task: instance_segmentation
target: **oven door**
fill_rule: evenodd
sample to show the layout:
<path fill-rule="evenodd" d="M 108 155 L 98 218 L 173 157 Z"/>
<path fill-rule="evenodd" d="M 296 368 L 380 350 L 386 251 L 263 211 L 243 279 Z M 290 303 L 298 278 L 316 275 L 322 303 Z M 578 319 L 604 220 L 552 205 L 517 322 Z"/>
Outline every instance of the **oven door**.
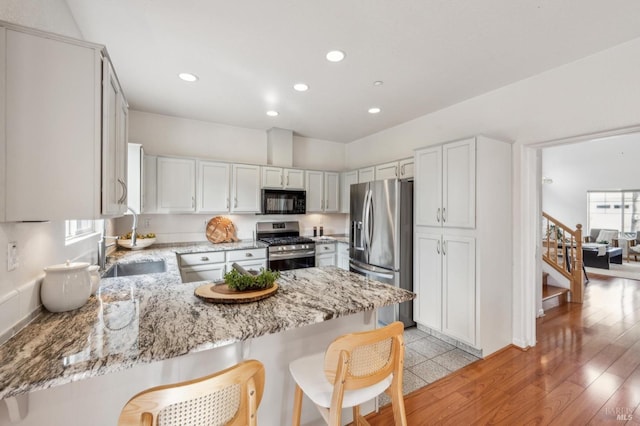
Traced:
<path fill-rule="evenodd" d="M 269 269 L 280 271 L 313 267 L 315 266 L 315 249 L 313 250 L 309 250 L 278 253 L 269 253 Z"/>

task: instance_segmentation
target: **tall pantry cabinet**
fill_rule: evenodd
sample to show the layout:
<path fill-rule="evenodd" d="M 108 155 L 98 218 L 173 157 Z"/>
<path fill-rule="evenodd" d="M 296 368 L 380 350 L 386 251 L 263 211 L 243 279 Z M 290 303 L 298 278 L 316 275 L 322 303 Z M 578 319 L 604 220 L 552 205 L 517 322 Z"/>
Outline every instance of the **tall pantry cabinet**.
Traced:
<path fill-rule="evenodd" d="M 414 318 L 419 327 L 460 346 L 487 355 L 511 343 L 512 305 L 511 289 L 512 271 L 512 244 L 511 144 L 480 136 L 468 139 L 425 147 L 415 151 L 414 204 L 414 290 L 417 294 L 414 309 Z"/>
<path fill-rule="evenodd" d="M 0 160 L 0 221 L 30 221 L 76 219 L 89 219 L 119 215 L 126 211 L 127 195 L 127 120 L 128 106 L 104 46 L 94 44 L 27 28 L 0 21 L 0 152 L 4 153 Z"/>

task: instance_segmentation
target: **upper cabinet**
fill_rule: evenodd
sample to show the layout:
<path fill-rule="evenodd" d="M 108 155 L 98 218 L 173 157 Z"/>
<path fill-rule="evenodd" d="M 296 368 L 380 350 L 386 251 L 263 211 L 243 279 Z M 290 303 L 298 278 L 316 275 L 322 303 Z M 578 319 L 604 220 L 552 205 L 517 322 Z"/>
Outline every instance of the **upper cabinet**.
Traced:
<path fill-rule="evenodd" d="M 194 212 L 196 207 L 195 202 L 195 188 L 196 162 L 192 159 L 165 157 L 157 157 L 157 212 L 162 213 L 181 213 Z"/>
<path fill-rule="evenodd" d="M 260 166 L 241 164 L 232 164 L 232 201 L 230 211 L 234 213 L 258 213 L 261 211 L 260 206 Z"/>
<path fill-rule="evenodd" d="M 414 178 L 414 157 L 410 158 L 404 159 L 398 162 L 399 178 L 402 179 Z"/>
<path fill-rule="evenodd" d="M 342 172 L 340 178 L 340 213 L 350 213 L 350 188 L 352 184 L 358 183 L 358 171 Z"/>
<path fill-rule="evenodd" d="M 421 196 L 416 203 L 416 213 L 415 224 L 422 226 L 436 226 L 466 228 L 475 228 L 476 150 L 476 143 L 474 138 L 419 150 L 415 152 L 416 175 L 416 192 L 420 191 Z"/>
<path fill-rule="evenodd" d="M 397 161 L 393 162 L 382 164 L 375 166 L 375 180 L 393 179 L 398 177 L 398 172 L 399 170 Z"/>
<path fill-rule="evenodd" d="M 376 167 L 372 166 L 370 167 L 362 168 L 358 170 L 358 183 L 361 183 L 373 181 L 376 179 L 375 174 L 375 168 Z"/>
<path fill-rule="evenodd" d="M 305 186 L 304 178 L 305 174 L 305 170 L 291 169 L 285 169 L 277 167 L 267 166 L 261 167 L 262 175 L 262 188 L 287 189 L 303 190 Z"/>
<path fill-rule="evenodd" d="M 122 214 L 126 210 L 127 196 L 126 188 L 127 126 L 127 104 L 104 47 L 89 43 L 0 22 L 0 150 L 4 155 L 0 159 L 0 221 L 29 221 L 79 219 L 91 219 Z"/>
<path fill-rule="evenodd" d="M 198 160 L 197 198 L 197 211 L 203 213 L 224 213 L 229 212 L 230 206 L 230 168 L 230 164 L 226 163 Z"/>
<path fill-rule="evenodd" d="M 338 212 L 339 208 L 339 173 L 334 172 L 306 171 L 306 186 L 307 196 L 306 210 L 308 213 L 317 212 Z"/>

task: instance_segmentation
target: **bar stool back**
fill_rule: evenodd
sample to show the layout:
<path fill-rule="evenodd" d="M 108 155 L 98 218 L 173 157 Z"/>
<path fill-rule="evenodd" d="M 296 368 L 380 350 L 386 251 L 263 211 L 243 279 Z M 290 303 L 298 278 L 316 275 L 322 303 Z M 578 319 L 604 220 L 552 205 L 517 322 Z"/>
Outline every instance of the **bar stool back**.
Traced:
<path fill-rule="evenodd" d="M 178 426 L 198 424 L 217 425 L 257 425 L 257 410 L 263 394 L 265 377 L 264 365 L 257 360 L 247 360 L 227 369 L 199 379 L 150 388 L 132 397 L 123 408 L 118 421 L 118 426 Z"/>
<path fill-rule="evenodd" d="M 339 426 L 341 421 L 342 408 L 353 407 L 354 425 L 367 424 L 360 412 L 359 405 L 375 397 L 383 392 L 387 392 L 392 400 L 395 425 L 406 426 L 406 417 L 402 392 L 404 349 L 403 331 L 405 326 L 400 322 L 395 322 L 385 327 L 370 331 L 349 334 L 339 337 L 331 343 L 326 352 L 297 359 L 290 364 L 290 371 L 296 383 L 294 402 L 293 425 L 298 426 L 300 422 L 303 392 L 315 403 L 326 422 L 331 426 Z"/>

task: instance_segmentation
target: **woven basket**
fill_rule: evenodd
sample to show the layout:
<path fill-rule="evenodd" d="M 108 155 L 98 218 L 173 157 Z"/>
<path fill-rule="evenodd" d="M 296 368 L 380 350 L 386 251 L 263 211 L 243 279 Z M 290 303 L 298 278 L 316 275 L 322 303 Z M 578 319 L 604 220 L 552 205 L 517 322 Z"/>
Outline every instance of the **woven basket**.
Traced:
<path fill-rule="evenodd" d="M 206 228 L 206 237 L 210 242 L 215 243 L 233 242 L 238 241 L 235 225 L 227 218 L 220 216 L 216 216 L 209 221 Z"/>

